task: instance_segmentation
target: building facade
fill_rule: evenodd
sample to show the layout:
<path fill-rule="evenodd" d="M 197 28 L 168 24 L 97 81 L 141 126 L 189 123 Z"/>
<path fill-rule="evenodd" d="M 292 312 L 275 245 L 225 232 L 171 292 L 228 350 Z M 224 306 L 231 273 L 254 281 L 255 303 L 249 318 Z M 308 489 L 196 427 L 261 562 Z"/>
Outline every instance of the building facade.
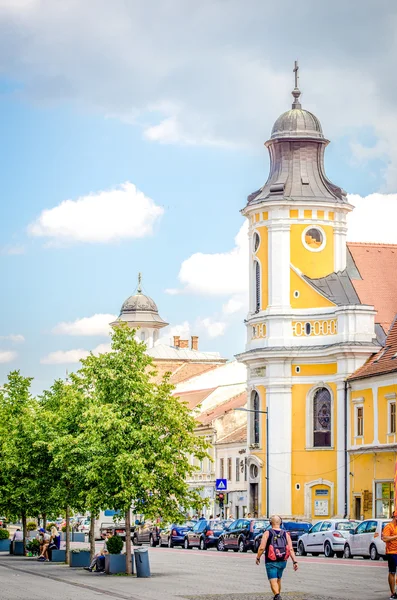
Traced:
<path fill-rule="evenodd" d="M 264 514 L 278 513 L 290 517 L 317 518 L 348 515 L 350 508 L 349 459 L 347 378 L 367 361 L 381 346 L 375 331 L 375 309 L 371 302 L 360 300 L 354 281 L 361 279 L 346 242 L 348 213 L 353 209 L 343 189 L 328 180 L 324 168 L 324 152 L 328 144 L 317 117 L 301 107 L 299 89 L 296 82 L 291 109 L 277 119 L 266 145 L 270 156 L 270 173 L 264 186 L 249 196 L 243 212 L 249 222 L 249 240 L 250 306 L 246 321 L 247 337 L 245 352 L 236 357 L 247 366 L 248 374 L 248 479 L 249 510 Z"/>

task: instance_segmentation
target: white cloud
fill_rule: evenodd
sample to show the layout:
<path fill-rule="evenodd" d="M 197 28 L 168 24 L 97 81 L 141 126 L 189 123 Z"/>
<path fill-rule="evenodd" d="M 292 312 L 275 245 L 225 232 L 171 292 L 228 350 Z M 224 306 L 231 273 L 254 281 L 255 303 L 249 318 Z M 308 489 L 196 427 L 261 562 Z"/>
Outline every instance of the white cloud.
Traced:
<path fill-rule="evenodd" d="M 151 234 L 155 223 L 164 212 L 163 208 L 155 204 L 153 200 L 140 191 L 131 182 L 126 182 L 117 188 L 90 194 L 74 200 L 65 200 L 55 207 L 51 209 L 44 210 L 36 220 L 28 226 L 28 233 L 33 236 L 50 238 L 53 243 L 88 242 L 93 243 L 97 242 L 108 243 L 133 238 L 140 238 Z"/>
<path fill-rule="evenodd" d="M 202 329 L 206 332 L 207 336 L 211 339 L 224 335 L 227 325 L 225 322 L 217 321 L 208 317 L 203 319 L 198 319 L 196 323 L 198 331 L 202 330 Z"/>
<path fill-rule="evenodd" d="M 61 335 L 84 336 L 93 336 L 108 335 L 111 330 L 109 324 L 117 319 L 116 315 L 109 314 L 96 314 L 91 317 L 87 317 L 76 320 L 72 322 L 63 322 L 59 323 L 52 329 L 52 333 Z"/>
<path fill-rule="evenodd" d="M 233 249 L 226 252 L 210 254 L 198 253 L 194 254 L 182 263 L 178 277 L 184 287 L 184 291 L 197 294 L 210 295 L 226 295 L 246 292 L 248 285 L 248 221 L 245 221 L 235 238 L 235 245 Z"/>
<path fill-rule="evenodd" d="M 0 363 L 7 363 L 11 362 L 17 358 L 17 352 L 13 351 L 0 351 Z"/>
<path fill-rule="evenodd" d="M 82 359 L 86 358 L 90 353 L 88 350 L 80 349 L 70 349 L 72 350 L 63 351 L 61 350 L 52 352 L 47 355 L 40 360 L 41 364 L 59 364 L 75 364 L 79 363 Z M 101 344 L 92 350 L 93 355 L 97 355 L 109 352 L 111 349 L 111 344 Z"/>
<path fill-rule="evenodd" d="M 11 255 L 9 256 L 16 255 L 21 255 L 25 253 L 25 247 L 22 245 L 9 245 L 2 247 L 0 250 L 0 254 L 5 255 Z"/>
<path fill-rule="evenodd" d="M 358 242 L 397 243 L 397 232 L 395 224 L 397 221 L 397 194 L 382 194 L 376 193 L 363 197 L 356 195 L 349 195 L 347 200 L 356 207 L 348 216 L 348 240 Z"/>
<path fill-rule="evenodd" d="M 0 340 L 5 340 L 10 341 L 14 343 L 21 343 L 25 341 L 25 339 L 23 335 L 21 334 L 10 334 L 8 335 L 0 336 Z"/>
<path fill-rule="evenodd" d="M 234 314 L 234 313 L 238 312 L 244 308 L 244 301 L 238 298 L 240 297 L 236 296 L 235 296 L 231 298 L 222 306 L 222 310 L 223 314 L 228 315 Z"/>

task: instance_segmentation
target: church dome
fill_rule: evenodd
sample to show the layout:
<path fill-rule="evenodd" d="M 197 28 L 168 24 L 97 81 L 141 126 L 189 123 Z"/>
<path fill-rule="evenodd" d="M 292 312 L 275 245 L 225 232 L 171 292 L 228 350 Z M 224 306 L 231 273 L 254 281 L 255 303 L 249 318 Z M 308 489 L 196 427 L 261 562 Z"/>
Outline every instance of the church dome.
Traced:
<path fill-rule="evenodd" d="M 150 297 L 145 295 L 141 293 L 136 294 L 126 299 L 121 308 L 121 313 L 132 312 L 143 312 L 149 311 L 158 313 L 158 309 L 156 304 Z"/>
<path fill-rule="evenodd" d="M 297 138 L 317 138 L 324 139 L 324 137 L 319 119 L 315 115 L 308 111 L 301 108 L 294 108 L 282 114 L 276 121 L 273 127 L 271 135 L 271 139 L 288 138 L 294 137 Z"/>

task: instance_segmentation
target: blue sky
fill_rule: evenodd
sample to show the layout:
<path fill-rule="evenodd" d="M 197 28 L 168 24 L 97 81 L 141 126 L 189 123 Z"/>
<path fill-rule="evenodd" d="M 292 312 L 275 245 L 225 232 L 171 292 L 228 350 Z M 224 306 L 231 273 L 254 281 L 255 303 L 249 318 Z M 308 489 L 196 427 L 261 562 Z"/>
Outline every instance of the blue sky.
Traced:
<path fill-rule="evenodd" d="M 381 79 L 375 62 L 368 65 L 367 94 L 362 95 L 360 47 L 354 56 L 340 48 L 326 68 L 332 73 L 333 99 L 317 56 L 313 58 L 316 42 L 303 41 L 300 49 L 286 38 L 282 61 L 270 52 L 263 63 L 261 31 L 254 31 L 258 47 L 239 31 L 239 3 L 231 2 L 235 10 L 227 16 L 234 29 L 220 50 L 203 25 L 200 35 L 206 51 L 201 54 L 188 44 L 182 64 L 176 64 L 177 52 L 145 51 L 145 64 L 125 63 L 129 24 L 140 18 L 140 37 L 155 35 L 149 16 L 132 3 L 138 14 L 124 12 L 123 3 L 115 1 L 111 18 L 123 26 L 121 33 L 112 32 L 111 22 L 102 41 L 100 23 L 109 21 L 106 4 L 99 1 L 92 35 L 96 34 L 96 52 L 87 47 L 86 31 L 78 32 L 72 27 L 94 3 L 88 1 L 84 8 L 70 0 L 68 15 L 63 19 L 42 0 L 0 3 L 0 31 L 13 23 L 15 36 L 8 40 L 1 67 L 0 91 L 1 163 L 0 273 L 2 284 L 0 334 L 0 382 L 14 367 L 35 378 L 34 391 L 50 386 L 53 379 L 79 366 L 61 353 L 71 350 L 89 350 L 107 342 L 106 330 L 99 335 L 54 334 L 56 325 L 98 315 L 118 314 L 121 304 L 135 289 L 138 270 L 143 272 L 144 289 L 157 303 L 161 316 L 179 331 L 200 335 L 201 350 L 216 350 L 229 357 L 243 349 L 245 281 L 241 265 L 245 242 L 234 241 L 244 221 L 239 212 L 249 194 L 267 179 L 268 158 L 263 145 L 277 116 L 289 107 L 293 60 L 300 55 L 303 105 L 317 114 L 331 143 L 326 154 L 326 169 L 331 180 L 364 199 L 355 228 L 362 231 L 364 241 L 392 241 L 380 225 L 377 231 L 364 230 L 366 197 L 373 193 L 384 220 L 396 192 L 394 124 L 387 71 Z M 116 204 L 115 191 L 128 181 L 151 200 L 159 215 L 151 220 L 140 214 L 149 231 L 142 237 L 133 222 L 139 197 L 134 193 L 117 196 L 129 212 L 113 215 L 114 234 L 110 242 L 103 233 L 100 213 L 90 206 L 90 232 L 82 231 L 77 221 L 66 239 L 62 232 L 64 213 L 51 213 L 60 222 L 44 225 L 43 211 L 59 207 L 66 199 L 75 202 L 92 194 L 94 205 L 102 191 L 109 216 Z M 215 255 L 214 268 L 229 260 L 218 290 L 210 289 L 216 274 L 200 270 L 200 256 L 181 271 L 181 263 L 197 253 Z M 207 11 L 216 10 L 213 19 L 223 20 L 222 4 L 205 2 L 194 16 L 201 24 Z M 389 49 L 376 41 L 377 26 L 369 44 L 377 45 L 378 59 L 389 54 Z M 377 15 L 378 22 L 396 14 L 386 1 Z M 234 58 L 232 95 L 225 72 Z M 251 82 L 252 92 L 238 96 L 241 85 Z M 224 308 L 232 298 L 235 302 L 234 311 Z M 54 352 L 61 352 L 56 361 L 47 358 Z M 180 10 L 177 19 L 191 19 Z M 221 81 L 215 77 L 217 60 Z M 159 73 L 159 61 L 167 76 Z M 259 2 L 257 15 L 264 16 Z M 78 211 L 70 218 L 80 220 Z M 86 59 L 85 70 L 78 69 Z M 229 269 L 236 259 L 236 269 Z"/>

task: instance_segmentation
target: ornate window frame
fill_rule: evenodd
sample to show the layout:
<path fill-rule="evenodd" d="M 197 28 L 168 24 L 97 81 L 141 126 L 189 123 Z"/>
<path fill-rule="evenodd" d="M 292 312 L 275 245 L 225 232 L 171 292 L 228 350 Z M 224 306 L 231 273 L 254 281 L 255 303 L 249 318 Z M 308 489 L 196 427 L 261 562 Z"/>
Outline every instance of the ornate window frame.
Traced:
<path fill-rule="evenodd" d="M 306 398 L 306 450 L 320 451 L 334 450 L 335 438 L 335 419 L 334 406 L 335 402 L 333 390 L 326 382 L 318 381 L 308 392 Z M 314 446 L 314 440 L 313 421 L 314 413 L 313 415 L 314 399 L 315 393 L 322 388 L 329 390 L 331 401 L 331 430 L 330 428 L 331 436 L 331 442 L 330 446 Z"/>
<path fill-rule="evenodd" d="M 302 243 L 304 247 L 308 250 L 312 252 L 319 252 L 323 250 L 326 246 L 327 242 L 327 238 L 325 232 L 322 227 L 316 224 L 311 224 L 304 229 L 302 233 Z M 306 242 L 305 238 L 307 233 L 310 229 L 315 229 L 319 230 L 323 238 L 323 240 L 321 244 L 318 248 L 313 248 L 309 246 Z"/>

